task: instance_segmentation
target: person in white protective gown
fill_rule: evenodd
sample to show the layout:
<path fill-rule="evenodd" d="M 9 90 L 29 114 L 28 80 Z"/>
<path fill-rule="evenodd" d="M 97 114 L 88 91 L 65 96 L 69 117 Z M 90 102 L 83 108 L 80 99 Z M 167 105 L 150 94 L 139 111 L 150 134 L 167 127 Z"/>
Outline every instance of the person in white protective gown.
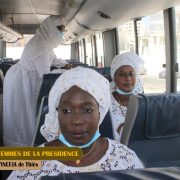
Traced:
<path fill-rule="evenodd" d="M 49 16 L 40 26 L 31 40 L 27 43 L 25 47 L 21 58 L 19 62 L 11 67 L 7 73 L 4 80 L 3 109 L 3 140 L 4 146 L 31 146 L 35 128 L 36 112 L 36 107 L 38 96 L 42 81 L 43 75 L 50 72 L 50 68 L 53 63 L 56 65 L 59 64 L 59 67 L 67 66 L 67 62 L 60 59 L 61 60 L 56 59 L 53 50 L 63 39 L 63 33 L 59 31 L 57 26 L 62 25 L 62 19 L 58 16 Z"/>

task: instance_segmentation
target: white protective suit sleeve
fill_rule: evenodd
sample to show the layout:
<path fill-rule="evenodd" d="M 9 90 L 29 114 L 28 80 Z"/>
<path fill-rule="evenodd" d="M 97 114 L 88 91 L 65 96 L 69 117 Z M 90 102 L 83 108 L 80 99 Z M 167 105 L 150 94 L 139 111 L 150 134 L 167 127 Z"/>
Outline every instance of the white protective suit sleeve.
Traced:
<path fill-rule="evenodd" d="M 41 24 L 33 38 L 27 43 L 25 47 L 21 58 L 19 62 L 15 65 L 10 68 L 6 75 L 4 80 L 3 109 L 3 141 L 5 146 L 31 146 L 35 128 L 36 120 L 36 105 L 40 88 L 42 81 L 43 74 L 50 72 L 50 67 L 52 63 L 54 57 L 54 53 L 53 49 L 62 41 L 62 37 L 59 32 L 57 28 L 58 25 L 62 24 L 62 19 L 58 16 L 50 16 Z M 66 62 L 62 62 L 62 64 L 66 64 Z"/>
<path fill-rule="evenodd" d="M 67 63 L 68 64 L 66 61 L 61 59 L 62 58 L 57 58 L 55 54 L 54 55 L 52 65 L 53 66 L 57 67 L 58 68 L 64 67 Z"/>

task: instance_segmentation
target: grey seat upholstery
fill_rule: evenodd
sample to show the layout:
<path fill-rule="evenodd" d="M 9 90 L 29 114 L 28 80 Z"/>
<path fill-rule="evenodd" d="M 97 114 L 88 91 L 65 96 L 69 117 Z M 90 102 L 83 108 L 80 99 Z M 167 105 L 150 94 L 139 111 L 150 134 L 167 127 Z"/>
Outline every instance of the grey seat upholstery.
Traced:
<path fill-rule="evenodd" d="M 121 143 L 126 145 L 135 151 L 146 167 L 159 167 L 176 166 L 180 167 L 180 94 L 160 94 L 156 95 L 144 95 L 132 96 L 129 101 L 125 123 L 122 135 Z"/>
<path fill-rule="evenodd" d="M 0 146 L 3 146 L 3 95 L 4 94 L 0 93 Z"/>
<path fill-rule="evenodd" d="M 45 116 L 48 112 L 48 98 L 49 97 L 46 96 L 42 97 L 42 98 L 39 109 L 38 116 L 37 114 L 36 129 L 34 135 L 32 146 L 38 146 L 46 142 L 46 139 L 41 135 L 40 130 L 41 126 L 44 124 Z"/>
<path fill-rule="evenodd" d="M 94 69 L 95 70 L 105 77 L 105 78 L 109 80 L 110 83 L 112 81 L 110 73 L 110 67 L 105 67 L 99 68 L 95 67 L 91 66 L 93 67 L 88 67 Z"/>
<path fill-rule="evenodd" d="M 0 146 L 3 146 L 3 84 L 4 76 L 2 71 L 0 69 Z"/>
<path fill-rule="evenodd" d="M 38 98 L 37 103 L 37 108 L 36 112 L 38 113 L 39 112 L 39 108 L 43 97 L 46 96 L 48 96 L 51 89 L 57 79 L 61 74 L 59 73 L 55 74 L 54 72 L 53 74 L 49 73 L 50 74 L 44 74 L 43 79 L 43 81 L 40 89 Z"/>
<path fill-rule="evenodd" d="M 43 180 L 179 180 L 180 174 L 180 168 L 174 167 L 170 167 L 172 168 L 150 168 L 131 170 L 119 170 L 95 172 L 75 173 L 65 174 L 67 173 L 62 173 L 57 176 L 45 176 L 40 179 Z"/>

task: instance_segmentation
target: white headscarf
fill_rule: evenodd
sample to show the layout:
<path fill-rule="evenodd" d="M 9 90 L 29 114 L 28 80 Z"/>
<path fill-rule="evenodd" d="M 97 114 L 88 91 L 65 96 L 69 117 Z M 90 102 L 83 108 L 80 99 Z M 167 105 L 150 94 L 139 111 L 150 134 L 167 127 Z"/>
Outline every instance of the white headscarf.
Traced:
<path fill-rule="evenodd" d="M 86 91 L 92 95 L 96 100 L 99 106 L 100 117 L 99 124 L 99 126 L 102 122 L 109 108 L 110 104 L 110 96 L 109 83 L 107 79 L 105 78 L 100 74 L 94 70 L 92 69 L 81 67 L 77 67 L 63 73 L 56 81 L 50 92 L 49 97 L 49 112 L 46 116 L 44 125 L 41 128 L 41 133 L 45 138 L 48 142 L 56 138 L 59 134 L 59 126 L 58 113 L 56 109 L 59 105 L 59 102 L 62 94 L 68 90 L 73 86 L 77 86 L 85 91 Z"/>
<path fill-rule="evenodd" d="M 112 80 L 115 80 L 114 79 L 114 75 L 117 70 L 121 67 L 127 65 L 131 66 L 134 70 L 136 73 L 136 80 L 135 87 L 133 93 L 134 94 L 138 94 L 143 92 L 143 86 L 142 79 L 140 77 L 140 73 L 144 64 L 144 61 L 136 54 L 132 52 L 126 52 L 115 56 L 111 64 L 111 69 L 110 71 Z M 115 81 L 112 81 L 111 84 L 111 91 L 114 91 L 116 86 L 114 82 Z"/>
<path fill-rule="evenodd" d="M 111 64 L 111 77 L 113 80 L 114 76 L 114 75 L 117 69 L 118 69 L 122 66 L 128 65 L 132 67 L 135 70 L 136 74 L 140 74 L 141 69 L 144 64 L 144 62 L 138 55 L 131 52 L 126 52 L 115 56 L 113 59 L 112 63 Z"/>
<path fill-rule="evenodd" d="M 56 61 L 53 59 L 57 59 L 54 54 L 53 48 L 57 47 L 59 43 L 63 41 L 63 37 L 62 37 L 60 32 L 57 28 L 58 25 L 62 25 L 64 22 L 60 16 L 56 16 L 52 15 L 45 19 L 37 30 L 35 35 L 26 45 L 23 52 L 20 62 L 22 66 L 29 70 L 34 69 L 38 69 L 38 72 L 40 76 L 50 71 L 50 66 Z M 66 63 L 67 64 L 65 61 L 61 60 L 59 62 L 63 67 Z"/>
<path fill-rule="evenodd" d="M 60 32 L 56 27 L 60 25 L 64 25 L 65 22 L 64 21 L 62 17 L 57 15 L 52 15 L 50 16 L 44 20 L 40 26 L 41 27 L 37 30 L 37 34 L 38 33 L 46 39 L 48 40 L 48 45 L 52 47 L 49 48 L 56 48 L 61 41 L 62 43 L 63 37 L 62 37 Z"/>

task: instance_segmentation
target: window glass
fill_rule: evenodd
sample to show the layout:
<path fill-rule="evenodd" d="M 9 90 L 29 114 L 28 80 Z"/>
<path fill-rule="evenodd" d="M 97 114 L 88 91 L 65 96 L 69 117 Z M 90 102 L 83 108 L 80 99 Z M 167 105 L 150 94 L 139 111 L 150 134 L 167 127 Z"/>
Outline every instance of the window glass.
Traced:
<path fill-rule="evenodd" d="M 165 92 L 166 86 L 166 72 L 164 67 L 163 69 L 163 63 L 164 65 L 166 61 L 165 58 L 165 43 L 164 24 L 163 13 L 162 11 L 155 14 L 148 16 L 145 17 L 140 20 L 137 25 L 138 27 L 138 32 L 139 50 L 139 54 L 143 59 L 145 63 L 141 73 L 144 81 L 144 89 L 145 93 L 160 93 Z"/>
<path fill-rule="evenodd" d="M 31 39 L 33 35 L 24 35 L 24 38 L 17 41 L 18 42 L 12 43 L 6 43 L 6 57 L 11 58 L 14 60 L 22 58 L 21 57 L 22 53 L 24 49 L 25 44 Z"/>
<path fill-rule="evenodd" d="M 95 47 L 95 41 L 94 36 L 91 36 L 92 52 L 92 66 L 96 66 L 96 60 Z"/>
<path fill-rule="evenodd" d="M 24 49 L 24 47 L 29 40 L 34 36 L 32 35 L 24 35 L 24 38 L 14 43 L 6 43 L 6 57 L 11 58 L 15 59 L 13 60 L 20 59 Z M 54 49 L 55 55 L 56 53 L 57 58 L 68 59 L 70 59 L 70 55 L 71 47 L 70 45 L 65 45 L 63 46 L 62 45 L 58 46 L 58 47 Z"/>
<path fill-rule="evenodd" d="M 80 40 L 79 43 L 79 54 L 80 62 L 85 63 L 84 52 L 83 40 Z"/>
<path fill-rule="evenodd" d="M 98 33 L 100 34 L 96 34 L 96 39 L 97 53 L 98 67 L 104 67 L 104 53 L 103 42 L 102 33 Z"/>
<path fill-rule="evenodd" d="M 54 48 L 54 52 L 58 59 L 59 58 L 66 59 L 70 59 L 71 57 L 70 58 L 71 52 L 71 46 L 69 45 L 61 45 L 56 48 Z"/>
<path fill-rule="evenodd" d="M 176 37 L 177 41 L 177 58 L 178 66 L 177 81 L 177 91 L 180 91 L 180 5 L 178 6 L 176 6 L 175 9 L 176 25 L 176 36 L 177 38 Z"/>
<path fill-rule="evenodd" d="M 134 25 L 133 21 L 131 21 L 127 23 L 119 26 L 118 28 L 119 44 L 120 49 L 120 53 L 126 52 L 128 51 L 135 52 L 135 42 L 134 29 Z"/>
<path fill-rule="evenodd" d="M 93 65 L 93 61 L 92 48 L 91 38 L 90 37 L 86 37 L 85 39 L 86 47 L 86 63 L 91 66 Z"/>

